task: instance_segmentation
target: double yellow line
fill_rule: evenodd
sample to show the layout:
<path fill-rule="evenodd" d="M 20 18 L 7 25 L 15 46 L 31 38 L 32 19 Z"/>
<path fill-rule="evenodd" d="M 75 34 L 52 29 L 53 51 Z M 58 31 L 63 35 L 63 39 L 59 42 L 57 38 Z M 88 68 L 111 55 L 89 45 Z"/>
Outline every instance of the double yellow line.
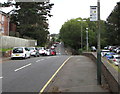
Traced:
<path fill-rule="evenodd" d="M 50 83 L 56 75 L 66 63 L 72 56 L 70 57 L 66 60 L 64 62 L 53 75 L 44 86 L 40 91 L 39 94 L 42 94 L 45 89 Z"/>

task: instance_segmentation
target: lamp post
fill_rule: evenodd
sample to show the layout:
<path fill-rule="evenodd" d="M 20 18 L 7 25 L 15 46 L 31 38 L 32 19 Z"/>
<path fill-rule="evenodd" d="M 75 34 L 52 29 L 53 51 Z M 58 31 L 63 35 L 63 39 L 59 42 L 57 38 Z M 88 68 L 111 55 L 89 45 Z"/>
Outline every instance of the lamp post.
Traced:
<path fill-rule="evenodd" d="M 87 21 L 85 20 L 81 20 L 83 19 L 79 20 L 76 20 L 81 22 L 81 51 L 83 48 L 83 39 L 82 32 L 83 26 L 82 25 L 82 21 Z"/>
<path fill-rule="evenodd" d="M 80 40 L 81 46 L 81 50 L 82 48 L 82 22 L 81 21 L 83 20 L 78 20 L 76 21 L 81 22 L 81 42 Z"/>
<path fill-rule="evenodd" d="M 98 37 L 97 42 L 97 76 L 98 84 L 101 85 L 101 53 L 100 40 L 100 0 L 98 0 L 97 3 L 98 11 L 98 15 L 97 13 L 98 17 L 98 26 L 97 39 Z"/>
<path fill-rule="evenodd" d="M 88 45 L 89 47 L 88 40 L 88 28 L 86 28 L 86 49 L 88 53 Z"/>

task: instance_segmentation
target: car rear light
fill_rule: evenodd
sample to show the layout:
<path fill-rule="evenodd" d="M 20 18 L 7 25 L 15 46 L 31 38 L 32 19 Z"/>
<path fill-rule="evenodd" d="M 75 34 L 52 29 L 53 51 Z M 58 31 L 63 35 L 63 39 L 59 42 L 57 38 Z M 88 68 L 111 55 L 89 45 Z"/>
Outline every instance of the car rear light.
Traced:
<path fill-rule="evenodd" d="M 113 59 L 114 63 L 116 60 L 117 59 Z"/>

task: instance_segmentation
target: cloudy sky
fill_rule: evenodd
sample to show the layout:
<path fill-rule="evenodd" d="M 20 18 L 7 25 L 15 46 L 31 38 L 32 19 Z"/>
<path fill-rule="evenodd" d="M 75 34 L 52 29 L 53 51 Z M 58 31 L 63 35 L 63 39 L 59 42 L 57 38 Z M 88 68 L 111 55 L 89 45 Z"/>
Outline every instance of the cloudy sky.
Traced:
<path fill-rule="evenodd" d="M 90 15 L 90 6 L 97 6 L 97 0 L 50 0 L 51 3 L 54 3 L 54 5 L 51 11 L 51 15 L 52 13 L 53 17 L 49 18 L 49 28 L 50 28 L 49 30 L 51 34 L 56 33 L 56 34 L 60 32 L 59 31 L 61 27 L 64 23 L 65 22 L 68 20 L 72 19 L 73 18 L 79 18 L 77 17 L 88 18 Z M 106 19 L 114 8 L 116 6 L 117 2 L 119 2 L 120 0 L 100 0 L 101 10 L 101 18 L 102 20 L 106 20 Z M 3 10 L 7 12 L 8 10 L 9 12 L 10 7 L 9 9 L 5 9 Z M 3 2 L 8 0 L 0 0 L 1 3 L 1 1 Z"/>
<path fill-rule="evenodd" d="M 59 33 L 59 31 L 61 27 L 64 23 L 65 22 L 70 19 L 80 17 L 84 18 L 88 18 L 90 15 L 90 6 L 96 6 L 97 4 L 97 0 L 50 0 L 52 4 L 53 3 L 55 4 L 52 9 L 51 13 L 53 16 L 53 17 L 49 19 L 49 24 L 50 24 L 49 28 L 50 28 L 49 30 L 51 34 L 54 33 Z M 120 1 L 120 0 L 100 0 L 101 10 L 101 18 L 102 20 L 106 20 L 106 19 L 109 15 L 116 5 L 116 3 Z"/>

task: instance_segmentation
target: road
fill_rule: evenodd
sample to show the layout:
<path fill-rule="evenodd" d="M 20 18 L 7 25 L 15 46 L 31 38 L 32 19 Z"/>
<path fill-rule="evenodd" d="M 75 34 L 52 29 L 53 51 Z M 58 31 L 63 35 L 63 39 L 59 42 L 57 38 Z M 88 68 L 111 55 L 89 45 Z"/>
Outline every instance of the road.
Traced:
<path fill-rule="evenodd" d="M 60 44 L 56 47 L 57 53 L 57 55 L 55 56 L 46 56 L 34 57 L 26 59 L 20 60 L 9 60 L 2 63 L 2 77 L 0 77 L 1 80 L 2 78 L 2 92 L 39 92 L 46 83 L 56 71 L 63 63 L 64 61 L 70 57 L 71 56 L 64 55 L 66 54 L 62 44 L 60 46 Z"/>

